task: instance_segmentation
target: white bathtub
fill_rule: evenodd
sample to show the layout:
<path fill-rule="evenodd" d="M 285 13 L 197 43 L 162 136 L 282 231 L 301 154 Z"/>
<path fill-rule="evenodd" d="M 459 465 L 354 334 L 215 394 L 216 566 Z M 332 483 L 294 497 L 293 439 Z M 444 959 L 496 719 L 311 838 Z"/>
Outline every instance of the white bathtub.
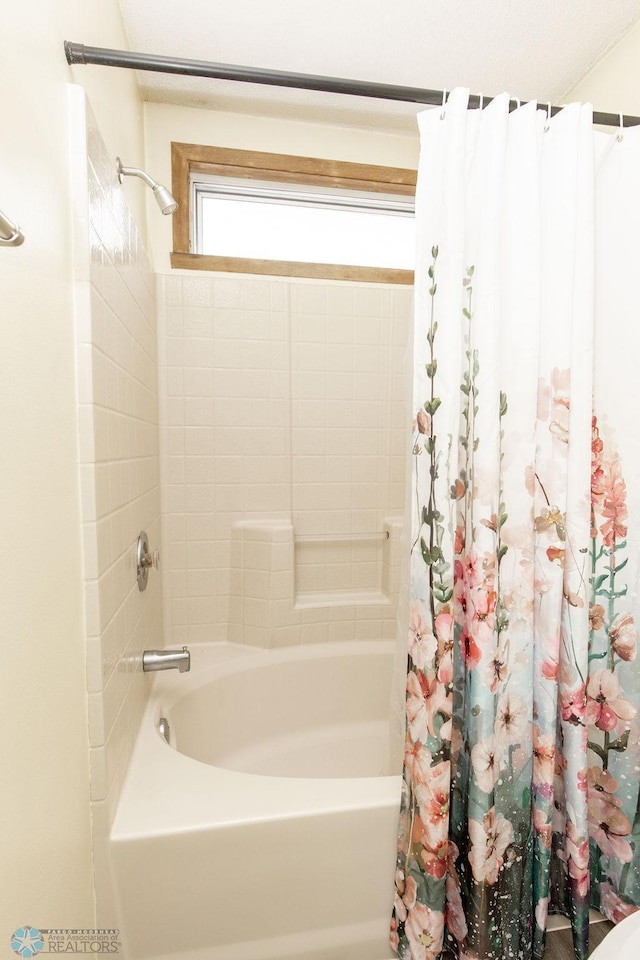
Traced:
<path fill-rule="evenodd" d="M 192 648 L 192 672 L 157 674 L 120 799 L 110 844 L 114 891 L 126 957 L 171 960 L 389 960 L 388 931 L 392 900 L 400 778 L 389 771 L 388 717 L 394 646 L 386 642 L 325 643 L 266 652 L 229 643 Z M 169 719 L 171 746 L 157 732 L 161 715 Z"/>

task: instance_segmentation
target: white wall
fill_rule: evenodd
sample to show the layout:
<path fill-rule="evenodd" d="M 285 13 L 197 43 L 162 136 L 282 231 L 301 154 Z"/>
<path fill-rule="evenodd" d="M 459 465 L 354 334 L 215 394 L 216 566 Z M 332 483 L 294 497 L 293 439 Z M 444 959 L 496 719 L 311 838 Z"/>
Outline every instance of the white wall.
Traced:
<path fill-rule="evenodd" d="M 594 109 L 606 112 L 640 115 L 640 21 L 585 75 L 563 98 L 563 102 L 580 101 L 593 103 Z"/>
<path fill-rule="evenodd" d="M 171 185 L 170 141 L 204 144 L 231 148 L 262 151 L 416 169 L 419 147 L 417 128 L 414 136 L 400 135 L 266 117 L 259 117 L 155 103 L 144 103 L 146 151 L 151 174 L 167 186 Z M 169 255 L 172 248 L 171 218 L 149 216 L 149 248 L 156 273 L 166 273 L 169 269 Z M 153 199 L 148 197 L 147 202 L 155 206 Z"/>
<path fill-rule="evenodd" d="M 0 638 L 3 646 L 0 679 L 0 719 L 3 776 L 0 780 L 0 819 L 3 835 L 0 881 L 0 936 L 8 938 L 17 925 L 27 922 L 44 927 L 90 927 L 95 918 L 91 854 L 85 656 L 82 638 L 81 547 L 77 453 L 77 425 L 71 271 L 71 218 L 67 137 L 67 83 L 75 78 L 86 85 L 110 148 L 135 161 L 144 160 L 140 102 L 133 77 L 124 72 L 68 67 L 63 52 L 64 39 L 106 46 L 126 46 L 117 0 L 89 4 L 83 0 L 33 0 L 4 6 L 0 39 L 0 114 L 3 124 L 0 157 L 0 209 L 22 226 L 27 240 L 21 248 L 0 249 L 0 288 L 2 292 L 2 360 L 0 376 L 0 440 L 2 451 Z M 134 197 L 143 219 L 141 201 Z"/>

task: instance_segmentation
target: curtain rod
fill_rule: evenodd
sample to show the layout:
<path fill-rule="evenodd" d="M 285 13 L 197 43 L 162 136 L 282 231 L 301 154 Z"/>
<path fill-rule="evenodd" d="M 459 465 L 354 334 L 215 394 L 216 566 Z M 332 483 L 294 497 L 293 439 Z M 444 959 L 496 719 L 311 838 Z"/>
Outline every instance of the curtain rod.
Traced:
<path fill-rule="evenodd" d="M 68 64 L 91 64 L 206 78 L 229 80 L 319 91 L 379 99 L 441 106 L 447 92 L 404 86 L 390 85 L 381 83 L 271 70 L 251 67 L 109 49 L 65 41 L 64 48 Z M 593 112 L 593 124 L 609 126 L 620 126 L 621 120 L 624 127 L 640 125 L 640 117 L 601 112 Z M 469 96 L 469 108 L 476 108 L 491 101 L 493 97 L 474 95 Z M 516 100 L 509 100 L 510 109 L 516 109 L 521 103 Z M 550 106 L 550 114 L 554 115 L 561 111 L 562 107 Z"/>

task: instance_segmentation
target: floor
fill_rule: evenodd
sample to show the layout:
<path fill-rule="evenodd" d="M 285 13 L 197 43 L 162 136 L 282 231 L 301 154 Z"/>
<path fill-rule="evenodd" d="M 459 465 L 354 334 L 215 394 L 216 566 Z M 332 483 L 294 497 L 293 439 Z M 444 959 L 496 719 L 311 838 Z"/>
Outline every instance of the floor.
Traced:
<path fill-rule="evenodd" d="M 547 944 L 543 960 L 575 960 L 575 955 L 573 949 L 571 928 L 556 929 L 547 934 Z M 590 924 L 590 948 L 591 952 L 599 945 L 613 926 L 609 921 L 604 920 Z"/>

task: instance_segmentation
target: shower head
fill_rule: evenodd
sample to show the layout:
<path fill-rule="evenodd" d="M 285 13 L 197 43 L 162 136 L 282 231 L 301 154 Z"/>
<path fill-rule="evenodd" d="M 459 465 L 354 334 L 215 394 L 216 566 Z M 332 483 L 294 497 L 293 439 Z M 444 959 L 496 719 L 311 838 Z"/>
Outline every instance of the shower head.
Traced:
<path fill-rule="evenodd" d="M 178 204 L 167 188 L 160 184 L 156 184 L 152 189 L 156 201 L 161 211 L 165 215 L 169 215 L 174 213 L 178 208 Z"/>
<path fill-rule="evenodd" d="M 135 176 L 140 178 L 151 187 L 155 199 L 161 211 L 165 215 L 169 215 L 174 213 L 178 208 L 178 204 L 167 188 L 160 184 L 152 178 L 144 171 L 138 168 L 124 167 L 119 157 L 116 160 L 116 167 L 119 180 L 122 184 L 124 176 Z"/>

